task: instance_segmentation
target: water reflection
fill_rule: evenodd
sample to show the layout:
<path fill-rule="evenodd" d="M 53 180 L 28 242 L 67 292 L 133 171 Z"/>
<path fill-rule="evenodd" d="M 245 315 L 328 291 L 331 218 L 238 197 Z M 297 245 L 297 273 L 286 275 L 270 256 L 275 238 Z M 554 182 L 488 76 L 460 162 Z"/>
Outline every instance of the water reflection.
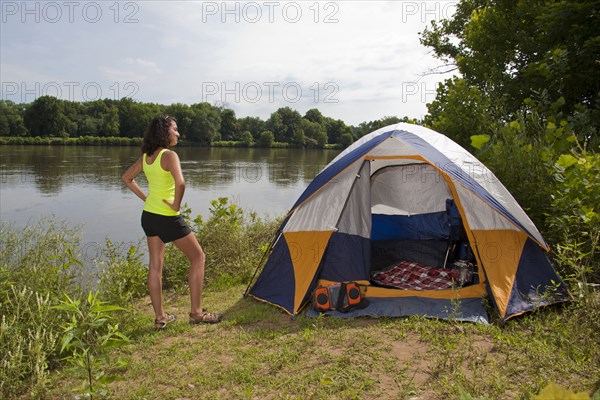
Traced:
<path fill-rule="evenodd" d="M 50 214 L 71 224 L 82 226 L 83 241 L 102 243 L 107 236 L 115 241 L 131 241 L 143 235 L 138 225 L 142 204 L 121 182 L 120 175 L 141 155 L 137 147 L 28 146 L 0 146 L 0 219 L 25 224 Z M 184 201 L 192 210 L 192 215 L 207 214 L 211 201 L 219 197 L 228 197 L 242 208 L 279 217 L 287 211 L 314 177 L 339 152 L 335 151 L 288 149 L 252 149 L 181 147 L 175 149 L 179 155 L 187 185 Z M 143 189 L 147 186 L 143 175 L 136 179 Z"/>
<path fill-rule="evenodd" d="M 13 189 L 26 185 L 33 186 L 41 195 L 51 195 L 60 193 L 66 185 L 92 185 L 105 190 L 125 189 L 120 182 L 120 177 L 124 170 L 139 157 L 139 149 L 130 147 L 89 147 L 67 146 L 4 146 L 0 148 L 1 164 L 1 180 L 3 187 Z M 325 151 L 290 149 L 241 149 L 219 148 L 188 148 L 177 148 L 186 180 L 190 186 L 201 188 L 222 188 L 242 182 L 253 183 L 264 181 L 277 187 L 289 187 L 301 182 L 308 184 L 316 175 L 338 152 L 332 151 Z"/>
<path fill-rule="evenodd" d="M 282 149 L 261 149 L 186 148 L 178 149 L 186 179 L 199 187 L 207 186 L 225 186 L 242 182 L 249 183 L 257 183 L 261 181 L 267 181 L 275 186 L 284 187 L 292 186 L 301 181 L 308 184 L 324 166 L 335 156 L 336 152 L 326 151 L 310 151 Z"/>

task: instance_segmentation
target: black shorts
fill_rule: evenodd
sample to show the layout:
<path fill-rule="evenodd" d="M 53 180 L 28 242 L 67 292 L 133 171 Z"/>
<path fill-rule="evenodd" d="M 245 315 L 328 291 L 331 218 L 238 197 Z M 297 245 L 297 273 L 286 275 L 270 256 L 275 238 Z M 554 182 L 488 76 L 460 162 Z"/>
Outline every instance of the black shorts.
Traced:
<path fill-rule="evenodd" d="M 165 216 L 145 211 L 143 211 L 141 218 L 141 224 L 146 236 L 151 237 L 158 236 L 164 243 L 168 243 L 184 237 L 189 234 L 191 230 L 184 219 L 181 215 L 173 216 Z"/>

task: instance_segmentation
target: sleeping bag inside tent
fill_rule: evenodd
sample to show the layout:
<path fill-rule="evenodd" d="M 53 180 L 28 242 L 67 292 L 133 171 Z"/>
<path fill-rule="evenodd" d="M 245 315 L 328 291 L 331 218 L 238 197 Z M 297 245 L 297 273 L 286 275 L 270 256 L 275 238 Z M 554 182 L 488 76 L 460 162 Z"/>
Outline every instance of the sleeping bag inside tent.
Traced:
<path fill-rule="evenodd" d="M 360 285 L 363 301 L 360 306 L 347 312 L 326 311 L 337 316 L 399 316 L 418 315 L 481 322 L 488 320 L 482 299 L 487 296 L 503 320 L 538 307 L 568 299 L 569 294 L 546 255 L 550 248 L 530 219 L 492 172 L 467 151 L 445 136 L 421 126 L 401 123 L 382 128 L 363 137 L 344 150 L 317 175 L 293 206 L 278 231 L 264 267 L 247 293 L 258 299 L 275 305 L 295 316 L 311 301 L 311 294 L 318 287 L 353 281 Z"/>

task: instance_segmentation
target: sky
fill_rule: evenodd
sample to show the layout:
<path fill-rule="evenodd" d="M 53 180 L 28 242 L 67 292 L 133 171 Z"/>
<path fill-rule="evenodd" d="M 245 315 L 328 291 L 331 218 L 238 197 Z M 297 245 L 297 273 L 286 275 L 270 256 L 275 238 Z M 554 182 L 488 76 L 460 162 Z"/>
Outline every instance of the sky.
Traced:
<path fill-rule="evenodd" d="M 420 44 L 419 35 L 431 21 L 452 17 L 457 1 L 254 1 L 101 1 L 0 1 L 0 99 L 28 104 L 44 94 L 75 101 L 130 97 L 137 101 L 163 104 L 207 102 L 232 108 L 238 117 L 252 116 L 266 119 L 280 107 L 289 107 L 303 114 L 311 108 L 317 108 L 325 115 L 353 125 L 390 116 L 421 118 L 427 113 L 426 104 L 434 100 L 437 83 L 449 78 L 449 74 L 427 74 L 442 63 L 434 58 L 430 50 Z"/>

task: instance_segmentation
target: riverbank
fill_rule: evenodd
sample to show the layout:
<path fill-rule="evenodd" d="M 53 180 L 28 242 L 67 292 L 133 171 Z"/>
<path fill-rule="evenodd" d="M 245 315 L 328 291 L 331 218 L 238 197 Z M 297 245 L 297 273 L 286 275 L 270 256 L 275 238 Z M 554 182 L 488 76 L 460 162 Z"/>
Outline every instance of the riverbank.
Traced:
<path fill-rule="evenodd" d="M 597 393 L 600 383 L 600 297 L 593 291 L 568 303 L 540 309 L 513 319 L 501 328 L 492 312 L 490 325 L 462 323 L 451 319 L 443 321 L 417 317 L 341 319 L 327 317 L 309 318 L 302 314 L 293 320 L 274 306 L 243 297 L 243 292 L 279 222 L 247 213 L 225 199 L 211 201 L 211 211 L 205 217 L 187 215 L 207 255 L 204 307 L 225 315 L 222 324 L 191 326 L 186 322 L 189 300 L 186 285 L 187 264 L 178 250 L 167 247 L 163 280 L 166 310 L 180 317 L 163 331 L 154 331 L 152 310 L 145 288 L 146 269 L 137 247 L 106 241 L 97 262 L 99 274 L 93 283 L 82 275 L 77 228 L 49 219 L 19 230 L 3 223 L 0 238 L 0 305 L 1 309 L 0 352 L 5 355 L 0 364 L 0 394 L 2 398 L 43 399 L 103 398 L 134 399 L 247 399 L 302 398 L 321 399 L 532 399 L 552 382 L 574 392 Z"/>
<path fill-rule="evenodd" d="M 113 399 L 273 399 L 278 398 L 305 399 L 531 399 L 552 382 L 572 391 L 590 393 L 597 389 L 599 373 L 598 330 L 594 331 L 586 314 L 590 312 L 575 304 L 545 310 L 511 321 L 505 328 L 419 318 L 389 319 L 362 319 L 309 318 L 302 315 L 294 320 L 275 307 L 242 297 L 244 285 L 235 285 L 223 290 L 208 290 L 205 297 L 205 307 L 224 314 L 223 323 L 216 325 L 191 326 L 187 324 L 188 298 L 186 294 L 170 292 L 166 295 L 167 311 L 176 313 L 180 320 L 160 332 L 153 331 L 151 306 L 148 297 L 138 301 L 129 327 L 133 341 L 112 355 L 121 358 L 127 367 L 118 370 L 121 380 L 107 386 Z M 64 399 L 68 390 L 79 386 L 81 382 L 65 371 L 58 371 L 52 375 L 52 388 L 48 394 L 48 399 Z"/>

